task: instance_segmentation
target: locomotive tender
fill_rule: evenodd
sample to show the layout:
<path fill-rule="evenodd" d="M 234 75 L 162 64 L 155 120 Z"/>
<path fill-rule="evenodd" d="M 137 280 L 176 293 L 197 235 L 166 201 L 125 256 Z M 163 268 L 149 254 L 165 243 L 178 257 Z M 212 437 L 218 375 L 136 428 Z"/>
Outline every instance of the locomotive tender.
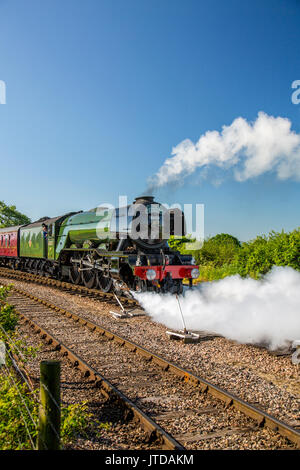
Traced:
<path fill-rule="evenodd" d="M 154 202 L 154 198 L 149 196 L 141 196 L 130 206 L 114 209 L 101 207 L 85 212 L 75 212 L 52 218 L 44 218 L 27 225 L 0 229 L 0 265 L 58 279 L 67 279 L 75 284 L 83 284 L 89 288 L 97 288 L 105 292 L 113 291 L 120 294 L 128 294 L 130 290 L 139 292 L 150 291 L 166 293 L 182 293 L 182 279 L 188 279 L 191 287 L 193 278 L 198 277 L 198 268 L 193 262 L 192 255 L 183 255 L 169 248 L 167 241 L 171 235 L 183 236 L 185 231 L 184 214 L 178 210 L 168 210 L 161 204 Z"/>

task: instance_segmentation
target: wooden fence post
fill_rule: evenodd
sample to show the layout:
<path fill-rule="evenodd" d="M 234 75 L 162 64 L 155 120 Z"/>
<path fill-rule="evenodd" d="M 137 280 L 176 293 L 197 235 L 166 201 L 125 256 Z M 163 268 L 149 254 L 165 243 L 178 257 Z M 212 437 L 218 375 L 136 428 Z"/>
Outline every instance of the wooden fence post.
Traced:
<path fill-rule="evenodd" d="M 42 361 L 40 365 L 40 399 L 39 418 L 38 435 L 37 450 L 60 450 L 60 423 L 61 419 L 60 400 L 60 362 L 48 360 L 46 361 Z"/>

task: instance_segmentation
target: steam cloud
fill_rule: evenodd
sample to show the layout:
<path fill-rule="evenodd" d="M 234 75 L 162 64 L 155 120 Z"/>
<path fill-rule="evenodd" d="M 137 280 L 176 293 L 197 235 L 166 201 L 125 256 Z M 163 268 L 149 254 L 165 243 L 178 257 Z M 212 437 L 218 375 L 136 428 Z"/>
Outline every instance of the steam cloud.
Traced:
<path fill-rule="evenodd" d="M 187 329 L 197 331 L 202 330 L 216 333 L 241 343 L 264 344 L 271 349 L 275 349 L 287 346 L 289 342 L 300 339 L 300 272 L 296 271 L 289 267 L 275 267 L 261 280 L 257 281 L 250 278 L 243 279 L 238 275 L 225 278 L 221 280 L 202 284 L 196 290 L 188 290 L 180 298 L 180 303 Z M 138 300 L 155 322 L 161 323 L 170 328 L 178 330 L 183 328 L 181 317 L 177 300 L 175 296 L 152 293 L 137 294 Z"/>
<path fill-rule="evenodd" d="M 188 139 L 184 140 L 172 149 L 172 156 L 167 158 L 157 173 L 149 179 L 149 189 L 157 188 L 179 180 L 193 173 L 197 169 L 202 167 L 202 172 L 213 165 L 225 169 L 233 168 L 235 180 L 242 181 L 256 177 L 270 171 L 276 172 L 278 178 L 282 180 L 293 178 L 300 181 L 300 134 L 291 131 L 291 121 L 286 118 L 270 116 L 263 112 L 259 112 L 256 121 L 249 123 L 242 117 L 237 118 L 228 126 L 223 126 L 222 131 L 208 131 L 195 143 Z"/>

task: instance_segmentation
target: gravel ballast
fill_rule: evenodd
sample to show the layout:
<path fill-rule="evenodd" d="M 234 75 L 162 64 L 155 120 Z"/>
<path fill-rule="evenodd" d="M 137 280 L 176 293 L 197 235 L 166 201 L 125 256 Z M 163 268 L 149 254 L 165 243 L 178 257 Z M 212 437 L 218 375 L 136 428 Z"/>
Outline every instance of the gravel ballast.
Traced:
<path fill-rule="evenodd" d="M 82 316 L 109 329 L 117 334 L 135 342 L 185 368 L 255 405 L 276 417 L 295 427 L 300 426 L 300 415 L 299 411 L 300 395 L 299 366 L 292 364 L 290 356 L 275 357 L 266 350 L 252 346 L 239 344 L 220 337 L 209 337 L 197 344 L 186 344 L 176 341 L 170 341 L 166 335 L 166 328 L 162 325 L 153 322 L 147 317 L 117 320 L 110 315 L 109 310 L 117 308 L 109 304 L 62 292 L 56 289 L 17 281 L 12 281 L 17 287 Z M 235 445 L 245 447 L 242 435 L 236 444 L 236 436 L 227 436 L 219 440 L 221 447 Z M 253 442 L 250 448 L 255 448 L 260 439 L 263 444 L 269 431 L 262 429 L 258 437 L 257 432 L 253 434 Z M 251 439 L 249 433 L 245 438 L 248 444 Z M 3 282 L 8 283 L 4 278 L 0 278 Z"/>

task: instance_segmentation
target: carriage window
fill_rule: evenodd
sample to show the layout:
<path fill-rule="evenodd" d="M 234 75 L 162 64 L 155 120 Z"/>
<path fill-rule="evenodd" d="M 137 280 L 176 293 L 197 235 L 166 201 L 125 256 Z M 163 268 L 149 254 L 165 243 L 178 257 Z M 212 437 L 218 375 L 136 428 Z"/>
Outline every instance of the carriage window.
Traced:
<path fill-rule="evenodd" d="M 11 236 L 9 234 L 8 239 L 8 246 L 10 247 Z"/>
<path fill-rule="evenodd" d="M 1 237 L 1 246 L 3 246 L 3 234 Z"/>

